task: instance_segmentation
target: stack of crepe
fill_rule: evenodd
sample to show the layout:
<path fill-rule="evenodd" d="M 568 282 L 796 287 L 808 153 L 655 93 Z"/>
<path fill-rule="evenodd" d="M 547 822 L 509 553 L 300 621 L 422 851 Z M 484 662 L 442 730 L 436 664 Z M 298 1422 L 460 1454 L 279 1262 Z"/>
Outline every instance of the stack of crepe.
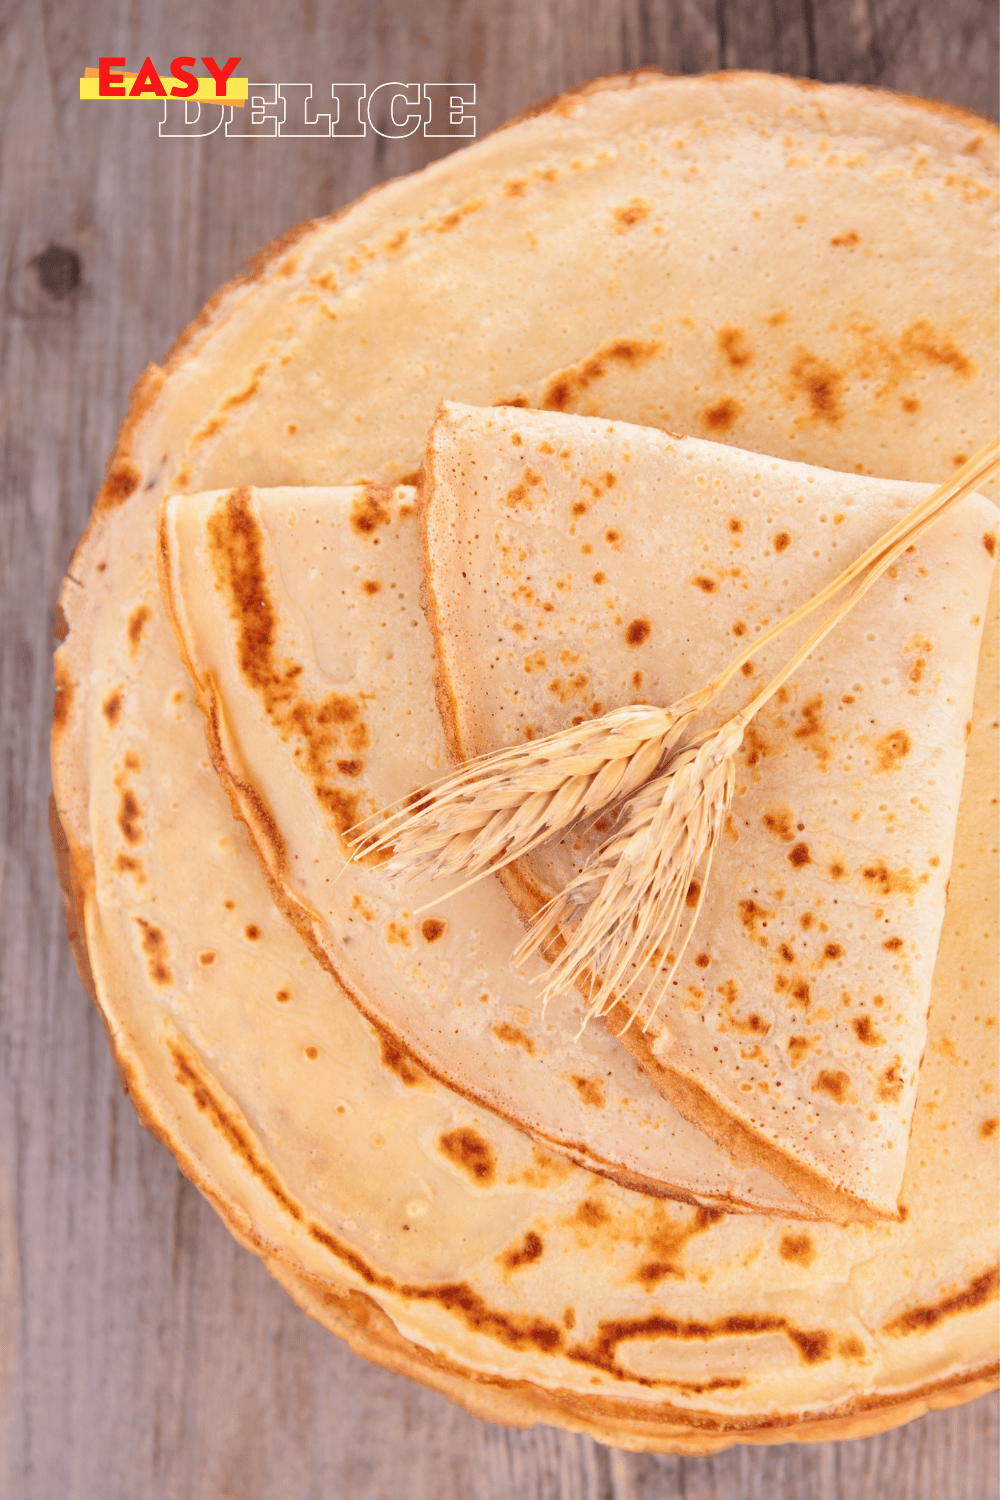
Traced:
<path fill-rule="evenodd" d="M 63 594 L 53 753 L 58 838 L 74 943 L 139 1113 L 302 1305 L 369 1357 L 422 1379 L 496 1421 L 550 1420 L 627 1446 L 703 1452 L 736 1441 L 859 1435 L 979 1393 L 995 1381 L 995 819 L 995 507 L 976 496 L 950 510 L 808 661 L 746 737 L 732 813 L 689 953 L 655 1016 L 580 1029 L 582 996 L 537 1001 L 545 964 L 512 965 L 524 917 L 573 874 L 595 834 L 581 828 L 471 889 L 406 884 L 374 859 L 347 865 L 347 829 L 466 758 L 635 702 L 668 703 L 724 666 L 740 641 L 806 600 L 989 435 L 996 392 L 992 275 L 995 131 L 978 121 L 885 96 L 749 76 L 669 81 L 646 75 L 598 84 L 288 240 L 256 277 L 222 291 L 161 370 L 144 376 Z M 800 640 L 789 633 L 716 706 L 731 712 Z"/>

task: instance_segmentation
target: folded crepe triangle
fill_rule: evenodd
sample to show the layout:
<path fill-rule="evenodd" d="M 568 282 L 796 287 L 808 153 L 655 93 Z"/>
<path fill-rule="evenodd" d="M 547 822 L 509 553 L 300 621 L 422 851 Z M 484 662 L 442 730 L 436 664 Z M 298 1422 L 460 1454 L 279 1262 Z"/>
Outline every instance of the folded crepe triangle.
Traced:
<path fill-rule="evenodd" d="M 768 1169 L 805 1198 L 894 1215 L 905 1162 L 954 836 L 982 623 L 995 552 L 995 511 L 976 495 L 960 501 L 898 561 L 795 673 L 748 730 L 737 761 L 737 790 L 706 888 L 688 895 L 702 909 L 696 933 L 655 1015 L 648 966 L 630 971 L 608 1022 L 660 1092 L 741 1161 Z M 454 758 L 465 759 L 514 746 L 634 702 L 668 705 L 706 685 L 745 641 L 807 602 L 933 488 L 834 473 L 620 423 L 512 409 L 478 409 L 446 404 L 431 432 L 425 462 L 424 549 L 429 609 L 438 655 L 438 698 Z M 531 916 L 574 878 L 613 822 L 613 813 L 583 821 L 500 875 L 523 916 Z M 705 714 L 708 726 L 727 720 L 811 634 L 811 621 L 764 647 Z M 645 1025 L 623 1029 L 634 1007 Z"/>
<path fill-rule="evenodd" d="M 447 767 L 447 752 L 434 697 L 432 640 L 418 601 L 422 582 L 416 495 L 411 487 L 370 487 L 242 489 L 168 497 L 160 507 L 158 554 L 164 603 L 206 719 L 211 758 L 236 815 L 244 821 L 277 905 L 317 958 L 378 1031 L 385 1061 L 403 1088 L 421 1088 L 425 1069 L 455 1089 L 456 1122 L 446 1145 L 463 1177 L 486 1188 L 493 1176 L 491 1149 L 462 1123 L 463 1095 L 528 1131 L 536 1142 L 632 1188 L 701 1205 L 813 1218 L 846 1216 L 843 1202 L 814 1193 L 805 1201 L 758 1166 L 740 1164 L 658 1094 L 634 1062 L 602 1027 L 575 1041 L 584 1010 L 580 995 L 563 996 L 542 1016 L 529 980 L 510 961 L 524 927 L 495 881 L 458 894 L 388 877 L 385 861 L 348 862 L 347 832 L 358 820 L 436 778 Z"/>

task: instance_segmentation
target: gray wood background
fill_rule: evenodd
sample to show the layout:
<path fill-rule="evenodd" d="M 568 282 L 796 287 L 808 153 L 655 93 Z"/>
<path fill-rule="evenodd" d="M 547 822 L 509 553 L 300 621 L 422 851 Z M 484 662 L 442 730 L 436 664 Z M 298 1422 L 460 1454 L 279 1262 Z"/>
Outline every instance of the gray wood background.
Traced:
<path fill-rule="evenodd" d="M 313 82 L 317 96 L 336 80 L 475 80 L 480 135 L 529 103 L 599 74 L 650 63 L 681 72 L 747 67 L 887 86 L 996 114 L 998 17 L 994 0 L 341 0 L 198 5 L 190 0 L 0 0 L 0 393 L 0 821 L 0 1495 L 5 1500 L 318 1500 L 465 1500 L 873 1500 L 994 1500 L 997 1494 L 998 1405 L 991 1398 L 878 1438 L 849 1444 L 735 1449 L 710 1461 L 632 1456 L 545 1428 L 519 1434 L 477 1422 L 436 1395 L 366 1365 L 304 1316 L 230 1236 L 164 1151 L 139 1128 L 109 1059 L 102 1023 L 77 978 L 65 940 L 46 827 L 53 608 L 60 579 L 92 501 L 132 380 L 256 248 L 297 219 L 331 211 L 377 181 L 417 167 L 448 142 L 364 140 L 159 140 L 155 105 L 138 110 L 79 104 L 77 77 L 103 53 L 168 60 L 179 53 L 241 54 L 252 78 Z M 52 246 L 73 251 L 71 257 L 37 259 Z"/>

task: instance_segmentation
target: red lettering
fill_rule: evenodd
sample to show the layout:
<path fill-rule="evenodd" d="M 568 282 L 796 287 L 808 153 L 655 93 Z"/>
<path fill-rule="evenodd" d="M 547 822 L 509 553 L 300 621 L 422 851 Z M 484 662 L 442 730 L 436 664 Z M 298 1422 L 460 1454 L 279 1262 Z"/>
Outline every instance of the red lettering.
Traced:
<path fill-rule="evenodd" d="M 125 97 L 124 79 L 121 73 L 113 73 L 111 68 L 124 67 L 125 63 L 125 57 L 99 57 L 99 97 Z"/>
<path fill-rule="evenodd" d="M 235 69 L 241 59 L 237 57 L 230 57 L 221 69 L 211 57 L 202 57 L 202 61 L 216 82 L 216 98 L 226 98 L 226 84 L 229 77 Z"/>
<path fill-rule="evenodd" d="M 132 98 L 140 97 L 145 93 L 152 93 L 159 97 L 166 98 L 166 90 L 156 70 L 151 62 L 151 58 L 147 56 L 138 73 L 128 96 Z"/>
<path fill-rule="evenodd" d="M 187 86 L 183 88 L 172 87 L 170 91 L 172 97 L 179 98 L 190 98 L 197 92 L 198 84 L 197 77 L 186 70 L 194 66 L 196 59 L 192 56 L 181 56 L 174 59 L 171 64 L 171 75 Z"/>

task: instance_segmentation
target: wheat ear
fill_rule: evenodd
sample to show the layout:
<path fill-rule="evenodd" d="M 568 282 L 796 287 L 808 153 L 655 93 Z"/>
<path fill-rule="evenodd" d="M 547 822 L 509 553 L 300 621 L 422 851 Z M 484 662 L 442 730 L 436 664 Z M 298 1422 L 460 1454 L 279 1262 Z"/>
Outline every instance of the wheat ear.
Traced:
<path fill-rule="evenodd" d="M 627 1030 L 657 984 L 659 993 L 643 1025 L 647 1029 L 689 943 L 703 900 L 712 857 L 722 831 L 735 786 L 735 760 L 747 726 L 782 685 L 904 551 L 941 518 L 945 510 L 997 470 L 1000 439 L 995 439 L 879 540 L 867 553 L 840 578 L 861 576 L 854 587 L 768 684 L 735 717 L 675 753 L 663 773 L 641 790 L 624 811 L 625 824 L 598 848 L 578 875 L 539 912 L 514 957 L 519 964 L 536 951 L 550 950 L 561 936 L 564 946 L 554 957 L 543 992 L 543 1002 L 577 984 L 589 998 L 588 1016 L 605 1013 L 616 1002 L 618 986 L 631 987 L 630 971 L 652 961 L 650 979 L 630 1011 Z M 701 864 L 705 865 L 696 904 L 679 947 L 675 949 L 688 895 Z"/>
<path fill-rule="evenodd" d="M 996 464 L 996 443 L 982 450 L 815 596 L 754 639 L 707 686 L 664 709 L 641 705 L 618 709 L 603 717 L 512 748 L 470 760 L 444 779 L 349 831 L 353 858 L 386 854 L 388 875 L 432 879 L 465 875 L 464 887 L 525 855 L 572 824 L 626 798 L 666 764 L 687 733 L 694 718 L 718 696 L 751 657 L 868 572 L 900 538 L 912 543 L 915 526 L 929 525 L 952 500 L 974 488 Z"/>

